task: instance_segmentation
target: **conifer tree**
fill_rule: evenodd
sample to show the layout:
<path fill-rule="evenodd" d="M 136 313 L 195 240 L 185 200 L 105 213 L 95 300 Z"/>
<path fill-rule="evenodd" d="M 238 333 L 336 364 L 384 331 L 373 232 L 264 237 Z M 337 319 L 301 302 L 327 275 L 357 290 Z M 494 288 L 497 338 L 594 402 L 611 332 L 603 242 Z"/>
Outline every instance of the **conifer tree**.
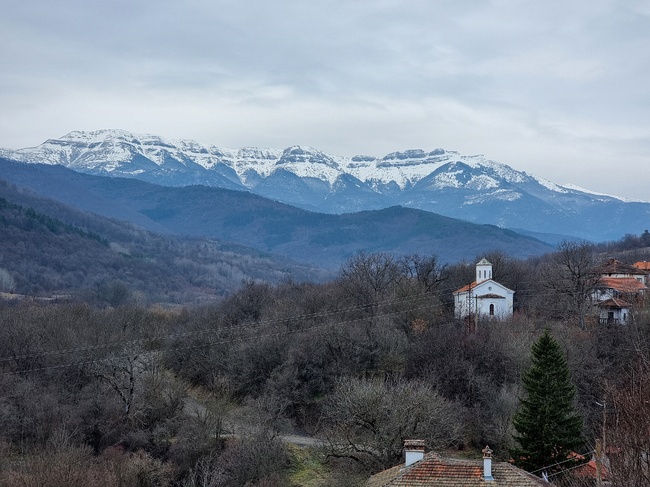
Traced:
<path fill-rule="evenodd" d="M 516 430 L 514 437 L 519 446 L 510 450 L 517 466 L 541 476 L 545 473 L 551 474 L 575 466 L 578 460 L 570 460 L 570 454 L 581 446 L 582 420 L 576 413 L 574 407 L 575 390 L 571 382 L 567 363 L 558 343 L 547 330 L 531 348 L 531 367 L 521 376 L 526 397 L 520 399 L 520 406 L 513 419 L 513 423 Z"/>

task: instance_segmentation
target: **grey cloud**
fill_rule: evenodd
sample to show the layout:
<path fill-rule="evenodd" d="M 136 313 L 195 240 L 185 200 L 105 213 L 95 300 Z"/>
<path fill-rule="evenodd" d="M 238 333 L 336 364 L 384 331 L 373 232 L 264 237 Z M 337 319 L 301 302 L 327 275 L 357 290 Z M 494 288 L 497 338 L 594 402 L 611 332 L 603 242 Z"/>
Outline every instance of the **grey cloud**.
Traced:
<path fill-rule="evenodd" d="M 0 20 L 0 102 L 4 108 L 0 123 L 0 146 L 16 148 L 19 141 L 61 136 L 65 130 L 117 127 L 199 139 L 216 144 L 305 143 L 345 155 L 396 150 L 414 146 L 429 148 L 435 146 L 479 152 L 553 179 L 554 164 L 589 164 L 613 146 L 633 154 L 630 164 L 636 169 L 642 151 L 629 140 L 631 134 L 650 132 L 650 8 L 643 1 L 580 0 L 564 2 L 387 0 L 243 1 L 93 0 L 5 2 Z M 549 158 L 538 154 L 551 146 Z"/>

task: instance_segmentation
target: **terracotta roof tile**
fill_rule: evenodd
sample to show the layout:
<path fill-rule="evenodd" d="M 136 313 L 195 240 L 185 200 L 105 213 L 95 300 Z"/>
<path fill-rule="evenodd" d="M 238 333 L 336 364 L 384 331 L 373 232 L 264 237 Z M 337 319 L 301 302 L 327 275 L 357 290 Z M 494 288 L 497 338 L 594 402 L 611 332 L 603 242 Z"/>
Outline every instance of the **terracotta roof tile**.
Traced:
<path fill-rule="evenodd" d="M 639 261 L 641 262 L 637 262 L 633 265 L 637 268 L 643 271 L 650 272 L 650 262 L 644 261 Z"/>
<path fill-rule="evenodd" d="M 632 275 L 637 274 L 644 274 L 638 266 L 624 263 L 615 259 L 611 259 L 599 268 L 599 272 L 603 274 L 628 274 Z"/>
<path fill-rule="evenodd" d="M 483 479 L 483 461 L 445 458 L 433 453 L 428 453 L 422 460 L 407 467 L 397 466 L 379 473 L 371 477 L 367 483 L 367 487 L 470 487 L 474 486 L 489 487 L 535 487 L 544 486 L 548 487 L 552 485 L 508 463 L 502 462 L 492 462 L 492 469 L 493 481 L 487 481 Z"/>
<path fill-rule="evenodd" d="M 467 292 L 468 291 L 471 289 L 475 288 L 477 286 L 477 282 L 475 281 L 471 283 L 462 287 L 455 291 L 455 293 Z"/>
<path fill-rule="evenodd" d="M 584 464 L 579 467 L 574 471 L 575 475 L 585 478 L 596 479 L 597 477 L 597 470 L 596 461 L 592 459 L 588 462 Z M 601 468 L 601 476 L 602 480 L 609 480 L 609 472 L 604 464 Z"/>
<path fill-rule="evenodd" d="M 616 309 L 629 308 L 633 306 L 631 304 L 623 300 L 616 298 L 612 298 L 605 301 L 598 303 L 598 306 L 604 308 L 614 308 Z"/>
<path fill-rule="evenodd" d="M 606 278 L 604 277 L 599 280 L 597 287 L 602 288 L 610 288 L 623 293 L 637 293 L 648 289 L 645 285 L 636 279 L 631 277 L 621 278 Z"/>

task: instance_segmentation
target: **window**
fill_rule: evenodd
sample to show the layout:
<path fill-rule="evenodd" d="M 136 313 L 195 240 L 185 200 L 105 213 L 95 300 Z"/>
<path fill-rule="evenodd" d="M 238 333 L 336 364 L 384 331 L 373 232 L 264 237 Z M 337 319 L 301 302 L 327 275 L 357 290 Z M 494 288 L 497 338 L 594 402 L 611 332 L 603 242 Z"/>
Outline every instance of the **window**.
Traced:
<path fill-rule="evenodd" d="M 489 308 L 489 312 L 490 316 L 494 316 L 494 313 L 495 309 L 494 304 L 490 304 Z"/>

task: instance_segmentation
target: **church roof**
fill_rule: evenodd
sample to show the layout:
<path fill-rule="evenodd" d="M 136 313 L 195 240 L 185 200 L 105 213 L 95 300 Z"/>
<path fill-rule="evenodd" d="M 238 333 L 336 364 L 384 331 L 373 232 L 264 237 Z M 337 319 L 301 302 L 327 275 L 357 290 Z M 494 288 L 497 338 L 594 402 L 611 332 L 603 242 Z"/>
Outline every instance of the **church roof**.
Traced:
<path fill-rule="evenodd" d="M 477 282 L 475 281 L 473 281 L 473 282 L 462 287 L 455 291 L 453 292 L 456 293 L 466 292 L 468 291 L 475 288 L 477 286 Z"/>
<path fill-rule="evenodd" d="M 514 291 L 499 283 L 491 279 L 488 279 L 477 283 L 476 281 L 475 281 L 460 288 L 453 292 L 453 294 L 465 293 L 471 290 L 479 288 L 485 288 L 489 284 L 494 285 L 506 291 L 514 293 Z"/>

